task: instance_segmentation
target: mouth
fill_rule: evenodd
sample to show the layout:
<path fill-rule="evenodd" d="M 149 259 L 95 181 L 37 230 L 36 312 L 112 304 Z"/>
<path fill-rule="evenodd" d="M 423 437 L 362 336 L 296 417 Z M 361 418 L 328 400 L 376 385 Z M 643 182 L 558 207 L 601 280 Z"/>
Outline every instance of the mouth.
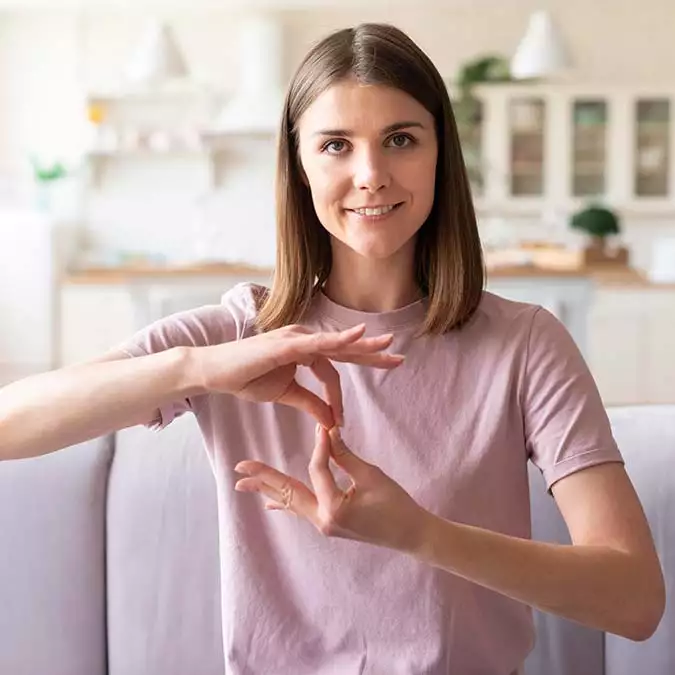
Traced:
<path fill-rule="evenodd" d="M 348 213 L 353 213 L 361 217 L 373 218 L 385 216 L 395 211 L 403 205 L 403 202 L 393 204 L 359 208 L 349 209 L 345 209 Z"/>

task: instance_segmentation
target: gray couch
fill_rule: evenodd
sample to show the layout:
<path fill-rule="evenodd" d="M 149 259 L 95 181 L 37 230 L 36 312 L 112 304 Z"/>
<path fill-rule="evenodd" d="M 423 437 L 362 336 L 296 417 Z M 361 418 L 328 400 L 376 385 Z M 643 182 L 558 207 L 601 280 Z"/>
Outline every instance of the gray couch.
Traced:
<path fill-rule="evenodd" d="M 41 458 L 0 464 L 0 671 L 1 675 L 140 675 L 224 675 L 220 636 L 215 490 L 210 469 L 192 418 L 185 415 L 159 434 L 137 427 Z M 675 610 L 670 606 L 656 634 L 647 642 L 635 643 L 536 613 L 537 645 L 526 664 L 527 675 L 673 675 L 675 671 Z M 614 430 L 652 526 L 670 590 L 675 583 L 675 406 L 619 408 L 610 412 Z M 566 530 L 551 498 L 545 494 L 540 476 L 535 469 L 531 473 L 534 538 L 566 542 Z"/>

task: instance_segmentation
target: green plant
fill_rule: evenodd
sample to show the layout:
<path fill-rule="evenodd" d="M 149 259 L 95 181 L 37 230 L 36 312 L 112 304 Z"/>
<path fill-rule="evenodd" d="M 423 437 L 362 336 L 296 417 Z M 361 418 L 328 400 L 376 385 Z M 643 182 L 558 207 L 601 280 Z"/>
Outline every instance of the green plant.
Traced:
<path fill-rule="evenodd" d="M 472 91 L 475 85 L 482 83 L 511 81 L 511 77 L 508 62 L 505 58 L 497 55 L 484 55 L 461 65 L 457 79 L 457 85 L 460 90 L 462 98 L 468 97 L 472 95 Z"/>
<path fill-rule="evenodd" d="M 40 183 L 49 183 L 58 180 L 67 176 L 68 172 L 64 165 L 60 162 L 54 162 L 49 165 L 41 165 L 39 161 L 34 157 L 31 157 L 31 164 L 33 168 L 33 174 L 36 181 Z"/>
<path fill-rule="evenodd" d="M 573 215 L 570 222 L 571 227 L 580 231 L 584 232 L 592 237 L 602 239 L 608 236 L 620 233 L 620 226 L 619 219 L 615 212 L 605 207 L 598 205 L 589 205 Z"/>
<path fill-rule="evenodd" d="M 508 61 L 499 55 L 485 55 L 464 63 L 460 66 L 455 83 L 457 94 L 453 102 L 453 107 L 456 119 L 468 175 L 472 183 L 477 186 L 482 186 L 483 179 L 482 160 L 479 153 L 475 152 L 471 139 L 475 135 L 475 131 L 481 120 L 481 105 L 475 94 L 475 88 L 478 84 L 511 81 Z"/>

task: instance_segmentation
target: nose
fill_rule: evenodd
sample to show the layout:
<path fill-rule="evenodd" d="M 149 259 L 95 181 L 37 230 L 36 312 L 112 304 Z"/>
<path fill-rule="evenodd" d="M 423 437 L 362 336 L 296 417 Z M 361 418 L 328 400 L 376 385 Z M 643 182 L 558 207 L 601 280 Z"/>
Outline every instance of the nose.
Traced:
<path fill-rule="evenodd" d="M 388 187 L 391 181 L 390 169 L 386 159 L 379 150 L 371 149 L 364 149 L 358 153 L 354 153 L 354 186 L 358 189 L 374 193 L 384 188 Z"/>

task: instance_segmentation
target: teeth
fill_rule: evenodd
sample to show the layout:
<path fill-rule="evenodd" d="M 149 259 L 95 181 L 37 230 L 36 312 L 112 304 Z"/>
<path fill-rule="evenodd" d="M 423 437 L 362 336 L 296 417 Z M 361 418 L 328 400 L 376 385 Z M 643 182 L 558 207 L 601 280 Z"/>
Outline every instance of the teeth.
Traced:
<path fill-rule="evenodd" d="M 360 215 L 365 216 L 376 216 L 385 214 L 389 212 L 394 209 L 394 205 L 389 205 L 391 206 L 386 206 L 374 208 L 368 208 L 354 209 L 354 212 Z"/>

